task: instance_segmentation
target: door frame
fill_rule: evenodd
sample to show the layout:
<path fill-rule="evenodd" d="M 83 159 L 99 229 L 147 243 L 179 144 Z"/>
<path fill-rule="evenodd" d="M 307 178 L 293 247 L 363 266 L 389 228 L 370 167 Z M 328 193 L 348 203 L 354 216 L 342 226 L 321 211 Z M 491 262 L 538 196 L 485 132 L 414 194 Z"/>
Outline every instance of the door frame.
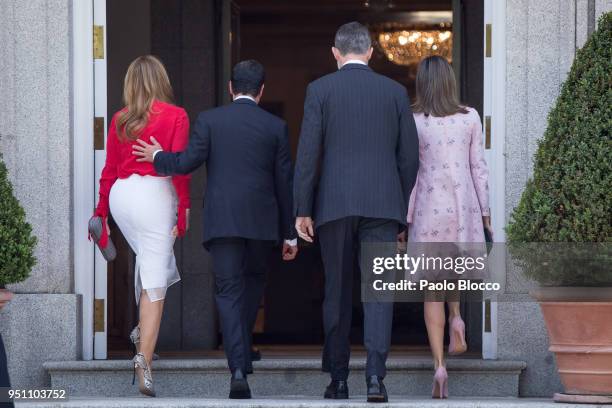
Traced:
<path fill-rule="evenodd" d="M 97 201 L 99 175 L 105 159 L 105 150 L 94 150 L 94 118 L 104 118 L 104 140 L 106 135 L 106 60 L 94 58 L 93 38 L 95 25 L 102 26 L 102 49 L 106 49 L 105 21 L 106 0 L 85 1 L 81 0 L 72 0 L 72 15 L 73 79 L 72 86 L 73 98 L 72 102 L 73 122 L 73 193 L 74 281 L 75 293 L 81 297 L 81 330 L 82 356 L 83 360 L 106 359 L 106 301 L 107 265 L 100 252 L 95 250 L 94 244 L 87 240 L 87 225 Z"/>
<path fill-rule="evenodd" d="M 93 61 L 93 1 L 72 0 L 72 18 L 73 76 L 72 80 L 73 148 L 73 233 L 74 246 L 73 259 L 75 293 L 81 297 L 81 330 L 82 360 L 89 360 L 93 359 L 94 307 L 94 244 L 86 240 L 87 224 L 95 205 L 94 161 L 93 148 L 94 88 Z"/>
<path fill-rule="evenodd" d="M 103 117 L 105 138 L 107 125 L 106 98 L 106 59 L 93 59 L 93 25 L 106 26 L 106 0 L 81 1 L 72 0 L 73 92 L 72 108 L 73 116 L 73 195 L 74 277 L 75 293 L 81 296 L 82 304 L 82 359 L 106 359 L 106 293 L 107 275 L 106 264 L 92 243 L 86 240 L 87 223 L 96 204 L 97 182 L 105 156 L 105 150 L 94 151 L 94 139 L 93 125 L 95 117 Z M 492 26 L 490 42 L 492 52 L 490 57 L 485 56 L 484 71 L 483 117 L 491 116 L 490 129 L 484 129 L 491 132 L 491 147 L 487 152 L 490 171 L 491 216 L 496 242 L 505 242 L 505 164 L 504 149 L 505 141 L 506 49 L 505 44 L 506 0 L 484 0 L 485 38 L 484 44 L 487 48 L 487 24 Z M 497 359 L 497 305 L 495 301 L 484 299 L 483 312 L 482 354 L 485 359 Z M 94 305 L 97 301 L 102 301 L 104 315 L 103 331 L 94 331 Z M 104 49 L 106 49 L 106 35 L 104 35 Z"/>
<path fill-rule="evenodd" d="M 505 242 L 506 207 L 505 202 L 505 159 L 504 155 L 505 137 L 506 55 L 506 36 L 505 32 L 506 18 L 506 0 L 484 0 L 484 54 L 483 119 L 485 126 L 485 139 L 489 133 L 490 148 L 486 150 L 486 157 L 489 167 L 490 175 L 489 179 L 492 225 L 496 242 Z M 497 304 L 495 300 L 485 298 L 483 304 L 483 319 L 482 354 L 484 359 L 497 359 Z M 500 261 L 499 265 L 505 265 L 505 259 Z M 497 276 L 506 276 L 498 273 Z"/>
<path fill-rule="evenodd" d="M 106 158 L 106 143 L 108 123 L 107 112 L 107 59 L 106 0 L 93 0 L 93 23 L 95 27 L 102 28 L 97 32 L 101 34 L 102 54 L 93 56 L 94 66 L 94 120 L 103 123 L 101 139 L 103 142 L 101 146 L 94 146 L 94 182 L 96 203 L 99 192 L 99 181 Z M 107 302 L 108 265 L 100 251 L 95 251 L 94 268 L 94 341 L 93 349 L 95 359 L 107 359 L 107 315 L 108 311 Z"/>

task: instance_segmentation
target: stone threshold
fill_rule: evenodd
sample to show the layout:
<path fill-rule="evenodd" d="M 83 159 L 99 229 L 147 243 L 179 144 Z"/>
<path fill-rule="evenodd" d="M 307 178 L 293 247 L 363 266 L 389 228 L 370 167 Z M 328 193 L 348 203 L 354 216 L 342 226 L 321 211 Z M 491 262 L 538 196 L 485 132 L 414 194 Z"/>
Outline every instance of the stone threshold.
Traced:
<path fill-rule="evenodd" d="M 554 403 L 551 399 L 517 398 L 452 398 L 445 400 L 437 400 L 422 398 L 390 397 L 390 402 L 386 404 L 376 404 L 366 403 L 364 397 L 356 396 L 347 401 L 332 401 L 302 397 L 271 399 L 233 400 L 224 399 L 178 398 L 149 398 L 145 397 L 123 398 L 73 398 L 63 402 L 35 402 L 17 403 L 16 408 L 113 408 L 117 407 L 126 408 L 205 408 L 315 408 L 458 408 L 560 408 L 559 404 Z M 581 408 L 596 407 L 596 405 L 580 404 L 563 404 L 561 408 Z"/>
<path fill-rule="evenodd" d="M 136 386 L 131 385 L 133 366 L 130 360 L 94 360 L 90 361 L 71 361 L 47 362 L 43 364 L 51 380 L 51 389 L 66 389 L 68 397 L 128 397 L 139 396 Z M 164 359 L 154 362 L 152 370 L 158 397 L 197 398 L 226 398 L 229 393 L 229 371 L 223 358 L 207 359 Z M 267 358 L 254 364 L 255 373 L 249 376 L 249 383 L 254 397 L 275 399 L 281 396 L 306 396 L 314 399 L 321 397 L 324 389 L 329 382 L 329 375 L 321 372 L 321 363 L 319 358 Z M 526 366 L 526 362 L 518 361 L 484 360 L 465 358 L 448 359 L 449 389 L 451 395 L 465 397 L 519 397 L 519 376 Z M 401 358 L 395 357 L 388 360 L 385 383 L 390 394 L 406 397 L 431 395 L 433 364 L 429 358 Z M 352 395 L 365 395 L 365 358 L 353 358 L 350 364 L 349 389 Z"/>
<path fill-rule="evenodd" d="M 447 368 L 449 372 L 455 371 L 478 372 L 485 371 L 489 373 L 502 372 L 520 373 L 527 366 L 524 361 L 501 360 L 463 359 L 447 359 Z M 51 374 L 57 371 L 117 371 L 132 370 L 132 364 L 130 360 L 92 360 L 88 361 L 67 361 L 45 362 L 42 366 Z M 215 358 L 211 359 L 163 359 L 153 362 L 154 371 L 167 371 L 178 370 L 183 371 L 220 370 L 227 373 L 227 364 L 225 359 Z M 261 361 L 253 362 L 256 373 L 279 370 L 314 371 L 321 370 L 321 361 L 317 358 L 266 358 Z M 405 372 L 433 370 L 433 363 L 430 358 L 408 358 L 390 358 L 387 362 L 387 371 L 393 371 L 400 370 Z M 352 358 L 350 362 L 350 369 L 358 371 L 365 369 L 365 358 Z"/>

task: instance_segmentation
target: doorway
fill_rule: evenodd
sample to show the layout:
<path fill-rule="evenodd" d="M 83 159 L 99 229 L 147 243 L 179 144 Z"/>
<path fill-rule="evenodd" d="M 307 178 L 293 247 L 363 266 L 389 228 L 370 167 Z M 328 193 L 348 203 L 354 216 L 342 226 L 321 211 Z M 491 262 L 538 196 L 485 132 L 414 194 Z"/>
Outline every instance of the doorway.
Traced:
<path fill-rule="evenodd" d="M 230 67 L 239 60 L 253 58 L 258 60 L 266 67 L 267 81 L 262 107 L 286 120 L 289 126 L 291 146 L 294 159 L 297 147 L 306 87 L 308 83 L 336 69 L 330 50 L 336 28 L 347 21 L 356 20 L 366 23 L 375 32 L 405 25 L 424 30 L 437 26 L 443 31 L 452 30 L 454 45 L 450 55 L 459 78 L 462 100 L 483 114 L 483 64 L 484 0 L 353 1 L 345 0 L 303 0 L 288 2 L 269 0 L 175 0 L 171 2 L 160 0 L 106 0 L 107 42 L 107 98 L 108 124 L 113 113 L 120 109 L 123 77 L 130 62 L 139 55 L 150 53 L 159 56 L 167 68 L 174 90 L 176 103 L 186 109 L 192 122 L 200 112 L 227 101 L 226 88 Z M 177 243 L 175 250 L 182 280 L 168 291 L 158 348 L 161 352 L 195 354 L 218 349 L 222 339 L 219 335 L 213 294 L 214 281 L 208 255 L 201 247 L 201 215 L 203 187 L 206 177 L 204 168 L 192 176 L 192 228 L 187 237 Z M 321 310 L 324 280 L 319 248 L 315 245 L 303 245 L 295 262 L 283 263 L 278 255 L 271 257 L 268 283 L 255 331 L 255 344 L 273 348 L 282 345 L 322 345 L 323 337 Z M 107 341 L 110 356 L 124 357 L 129 347 L 128 334 L 137 320 L 133 284 L 133 255 L 115 225 L 111 227 L 119 252 L 117 260 L 108 266 Z M 421 304 L 396 304 L 393 343 L 396 348 L 424 350 L 428 345 Z M 415 65 L 399 65 L 390 60 L 378 46 L 371 64 L 374 70 L 403 84 L 414 95 Z M 470 350 L 478 352 L 482 346 L 482 306 L 476 303 L 463 304 Z M 362 319 L 358 285 L 355 284 L 352 344 L 362 344 Z"/>
<path fill-rule="evenodd" d="M 266 70 L 266 88 L 260 105 L 270 112 L 285 119 L 288 123 L 293 158 L 297 151 L 306 87 L 310 82 L 337 69 L 331 50 L 335 32 L 340 25 L 350 21 L 360 21 L 368 26 L 373 36 L 375 52 L 370 64 L 374 71 L 394 79 L 406 87 L 411 99 L 414 95 L 417 64 L 421 57 L 400 61 L 401 54 L 388 55 L 389 51 L 382 43 L 387 35 L 391 37 L 396 33 L 404 33 L 407 41 L 411 34 L 445 36 L 452 32 L 448 42 L 439 44 L 439 53 L 451 60 L 457 74 L 462 101 L 478 110 L 483 118 L 483 64 L 484 0 L 432 0 L 398 1 L 299 0 L 288 2 L 280 2 L 269 0 L 235 0 L 240 12 L 240 60 L 255 59 L 262 63 Z M 323 340 L 322 313 L 324 278 L 319 247 L 302 243 L 297 260 L 289 265 L 277 260 L 271 263 L 269 280 L 254 340 L 260 344 L 321 344 Z M 426 349 L 428 342 L 421 303 L 401 303 L 395 305 L 392 343 L 396 349 Z M 471 351 L 480 352 L 482 345 L 482 305 L 472 302 L 462 304 L 466 324 L 468 346 Z M 363 322 L 359 288 L 359 273 L 355 274 L 351 344 L 363 344 Z"/>
<path fill-rule="evenodd" d="M 150 54 L 158 56 L 164 63 L 172 84 L 176 104 L 185 108 L 192 123 L 199 112 L 217 106 L 223 96 L 219 84 L 221 39 L 218 1 L 211 0 L 129 0 L 106 0 L 107 59 L 107 100 L 108 124 L 112 115 L 123 107 L 122 99 L 123 79 L 129 64 L 139 55 Z M 212 349 L 218 346 L 211 274 L 208 256 L 201 246 L 202 229 L 201 216 L 205 170 L 200 169 L 192 175 L 191 209 L 192 224 L 189 233 L 175 244 L 175 253 L 182 280 L 168 289 L 157 349 L 163 352 L 187 352 Z M 107 279 L 107 341 L 109 356 L 125 357 L 130 349 L 129 334 L 138 320 L 134 297 L 134 255 L 117 227 L 111 224 L 112 238 L 118 249 L 118 259 L 108 264 Z"/>

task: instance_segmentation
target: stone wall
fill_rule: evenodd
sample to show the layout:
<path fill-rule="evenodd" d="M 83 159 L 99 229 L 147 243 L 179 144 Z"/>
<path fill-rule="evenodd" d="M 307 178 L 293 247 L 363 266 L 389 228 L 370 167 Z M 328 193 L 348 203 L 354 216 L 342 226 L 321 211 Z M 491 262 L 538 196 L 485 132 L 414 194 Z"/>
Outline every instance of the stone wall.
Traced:
<path fill-rule="evenodd" d="M 4 157 L 16 195 L 26 210 L 27 217 L 38 239 L 36 254 L 38 262 L 29 279 L 11 288 L 17 292 L 40 293 L 70 293 L 73 288 L 72 241 L 72 147 L 71 82 L 71 0 L 1 0 L 0 5 L 0 116 L 0 150 Z"/>
<path fill-rule="evenodd" d="M 41 388 L 49 385 L 49 377 L 42 365 L 47 361 L 73 361 L 81 358 L 81 301 L 79 295 L 71 294 L 17 294 L 11 302 L 0 314 L 0 332 L 5 343 L 12 386 L 21 389 Z"/>
<path fill-rule="evenodd" d="M 583 46 L 588 36 L 595 28 L 597 19 L 603 12 L 612 10 L 612 0 L 507 0 L 506 16 L 506 49 L 507 67 L 506 90 L 506 138 L 505 145 L 506 167 L 506 209 L 507 219 L 519 200 L 524 187 L 532 172 L 532 160 L 539 141 L 547 126 L 547 116 L 557 97 L 572 64 L 576 50 Z M 555 367 L 554 356 L 548 352 L 548 338 L 539 307 L 527 293 L 530 286 L 521 278 L 520 273 L 509 266 L 507 284 L 510 293 L 498 305 L 498 358 L 503 359 L 519 359 L 527 362 L 527 368 L 521 377 L 520 390 L 522 396 L 549 396 L 562 389 Z"/>
<path fill-rule="evenodd" d="M 46 386 L 49 381 L 41 363 L 48 360 L 73 360 L 80 357 L 80 299 L 73 294 L 72 189 L 72 158 L 71 69 L 72 27 L 71 0 L 1 0 L 0 6 L 0 150 L 7 165 L 16 196 L 24 207 L 38 241 L 36 252 L 38 262 L 29 279 L 10 288 L 19 294 L 0 314 L 0 332 L 7 347 L 8 363 L 13 385 L 23 389 Z"/>

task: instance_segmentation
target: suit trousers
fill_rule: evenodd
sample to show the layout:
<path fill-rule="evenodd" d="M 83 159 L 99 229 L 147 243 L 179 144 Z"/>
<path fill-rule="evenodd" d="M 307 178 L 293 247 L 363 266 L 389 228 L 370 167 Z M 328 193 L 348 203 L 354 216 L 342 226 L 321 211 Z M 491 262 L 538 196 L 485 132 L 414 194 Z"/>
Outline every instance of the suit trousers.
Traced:
<path fill-rule="evenodd" d="M 275 241 L 255 240 L 240 238 L 215 238 L 208 245 L 212 258 L 213 271 L 215 276 L 216 299 L 223 339 L 224 348 L 230 370 L 241 369 L 245 374 L 252 372 L 252 365 L 250 354 L 252 339 L 252 333 L 265 287 L 268 258 Z"/>
<path fill-rule="evenodd" d="M 325 272 L 325 297 L 323 306 L 325 341 L 323 356 L 323 371 L 330 372 L 332 380 L 347 380 L 349 372 L 350 346 L 350 334 L 352 315 L 352 287 L 355 265 L 360 253 L 361 243 L 396 242 L 399 224 L 393 220 L 351 216 L 328 222 L 320 226 L 317 230 Z M 366 377 L 374 375 L 384 378 L 386 374 L 386 362 L 390 346 L 393 314 L 393 303 L 388 301 L 363 302 L 364 322 L 364 341 L 367 352 Z"/>
<path fill-rule="evenodd" d="M 0 388 L 6 390 L 10 387 L 10 383 L 7 365 L 7 357 L 5 352 L 4 343 L 0 334 Z M 15 406 L 12 402 L 0 402 L 0 408 L 7 408 Z M 3 395 L 5 397 L 9 395 Z"/>

